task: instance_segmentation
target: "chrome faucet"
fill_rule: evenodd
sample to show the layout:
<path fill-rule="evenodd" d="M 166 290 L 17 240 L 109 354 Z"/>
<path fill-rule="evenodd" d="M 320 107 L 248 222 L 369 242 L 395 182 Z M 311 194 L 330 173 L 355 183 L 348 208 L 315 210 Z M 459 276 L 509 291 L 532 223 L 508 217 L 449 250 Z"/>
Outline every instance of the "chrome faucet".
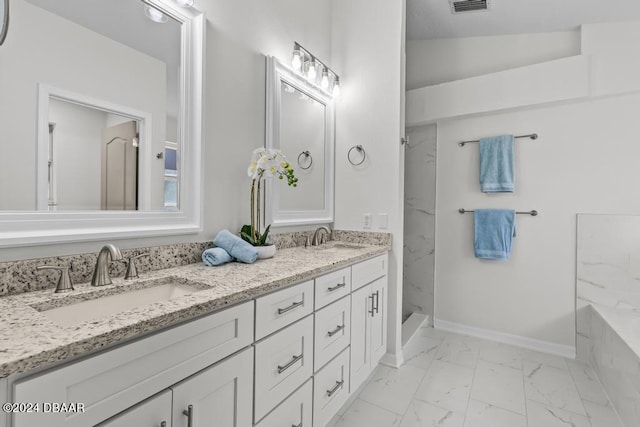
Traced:
<path fill-rule="evenodd" d="M 321 233 L 321 231 L 325 231 L 327 236 L 331 236 L 331 230 L 326 226 L 321 226 L 316 229 L 313 236 L 311 244 L 312 246 L 316 246 L 321 244 L 323 242 L 322 237 L 323 233 Z"/>
<path fill-rule="evenodd" d="M 100 251 L 98 255 L 91 283 L 92 286 L 101 286 L 111 284 L 112 282 L 109 276 L 108 269 L 108 260 L 120 260 L 123 258 L 119 249 L 114 244 L 106 244 Z"/>

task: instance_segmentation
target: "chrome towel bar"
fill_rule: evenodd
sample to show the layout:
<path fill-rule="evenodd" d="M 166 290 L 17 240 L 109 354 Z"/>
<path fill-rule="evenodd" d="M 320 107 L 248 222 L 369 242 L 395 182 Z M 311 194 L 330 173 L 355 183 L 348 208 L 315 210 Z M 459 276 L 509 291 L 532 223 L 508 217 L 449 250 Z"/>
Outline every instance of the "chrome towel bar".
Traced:
<path fill-rule="evenodd" d="M 530 211 L 516 211 L 516 214 L 525 214 L 533 216 L 537 216 L 538 215 L 538 211 L 536 210 L 532 210 Z M 466 210 L 463 208 L 458 209 L 459 214 L 470 213 L 476 212 L 473 210 Z"/>
<path fill-rule="evenodd" d="M 535 140 L 539 137 L 537 133 L 532 133 L 534 134 L 520 135 L 514 136 L 514 138 L 529 138 L 533 140 Z M 467 141 L 462 141 L 457 144 L 461 147 L 462 147 L 466 144 L 471 143 L 477 143 L 480 141 L 478 140 L 471 140 Z"/>

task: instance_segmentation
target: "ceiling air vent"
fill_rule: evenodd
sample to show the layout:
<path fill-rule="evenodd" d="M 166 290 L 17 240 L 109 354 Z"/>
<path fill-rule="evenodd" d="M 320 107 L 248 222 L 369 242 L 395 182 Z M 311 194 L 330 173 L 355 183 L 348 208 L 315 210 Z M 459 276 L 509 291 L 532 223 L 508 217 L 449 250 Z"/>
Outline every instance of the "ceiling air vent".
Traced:
<path fill-rule="evenodd" d="M 491 0 L 449 0 L 451 12 L 455 14 L 469 12 L 473 12 L 486 11 L 490 8 Z"/>

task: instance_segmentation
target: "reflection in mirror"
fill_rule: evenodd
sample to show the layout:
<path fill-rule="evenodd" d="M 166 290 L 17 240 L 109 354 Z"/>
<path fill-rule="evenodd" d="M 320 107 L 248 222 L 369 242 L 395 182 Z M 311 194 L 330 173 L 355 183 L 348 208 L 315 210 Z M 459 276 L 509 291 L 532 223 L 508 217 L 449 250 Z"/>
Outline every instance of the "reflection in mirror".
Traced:
<path fill-rule="evenodd" d="M 283 211 L 320 211 L 324 209 L 324 167 L 325 161 L 324 154 L 325 132 L 325 104 L 297 89 L 289 83 L 281 81 L 280 132 L 279 148 L 285 153 L 292 164 L 300 181 L 299 188 L 287 187 L 281 189 L 276 209 Z"/>
<path fill-rule="evenodd" d="M 195 233 L 201 230 L 202 169 L 201 156 L 203 77 L 205 17 L 195 8 L 183 7 L 173 0 L 11 0 L 12 32 L 0 49 L 1 76 L 0 81 L 0 157 L 3 161 L 0 179 L 0 247 Z M 152 22 L 151 16 L 163 18 Z"/>
<path fill-rule="evenodd" d="M 9 16 L 9 0 L 0 0 L 0 46 L 4 41 L 8 30 Z"/>
<path fill-rule="evenodd" d="M 299 179 L 297 188 L 293 189 L 287 186 L 273 185 L 267 181 L 266 214 L 266 221 L 275 227 L 288 225 L 329 223 L 333 221 L 334 119 L 334 108 L 332 99 L 326 94 L 310 84 L 303 78 L 280 63 L 274 58 L 267 58 L 267 147 L 281 149 L 294 168 Z"/>
<path fill-rule="evenodd" d="M 0 153 L 7 163 L 0 175 L 3 182 L 8 178 L 14 185 L 0 187 L 0 211 L 62 211 L 133 210 L 163 211 L 168 203 L 164 200 L 165 172 L 163 160 L 155 158 L 155 153 L 163 152 L 166 139 L 176 142 L 175 151 L 179 152 L 181 143 L 178 133 L 180 126 L 179 96 L 181 65 L 181 23 L 156 9 L 151 9 L 164 17 L 163 23 L 153 22 L 147 15 L 150 6 L 140 1 L 124 0 L 14 0 L 12 4 L 12 20 L 16 33 L 0 52 L 1 63 L 15 65 L 7 68 L 0 83 L 0 125 L 6 137 L 0 140 Z M 35 92 L 45 85 L 61 92 L 73 94 L 65 99 L 44 99 L 40 95 L 38 108 L 34 108 Z M 149 120 L 122 114 L 130 110 L 140 111 Z M 179 209 L 179 200 L 171 200 L 171 210 Z M 176 167 L 175 186 L 179 185 L 179 175 Z M 37 120 L 38 136 L 32 133 Z M 99 100 L 96 105 L 84 99 Z M 34 117 L 34 110 L 45 116 Z M 117 130 L 112 127 L 128 122 Z M 146 137 L 140 139 L 138 134 L 145 132 Z M 55 123 L 50 135 L 48 126 Z M 119 108 L 103 108 L 106 104 Z"/>

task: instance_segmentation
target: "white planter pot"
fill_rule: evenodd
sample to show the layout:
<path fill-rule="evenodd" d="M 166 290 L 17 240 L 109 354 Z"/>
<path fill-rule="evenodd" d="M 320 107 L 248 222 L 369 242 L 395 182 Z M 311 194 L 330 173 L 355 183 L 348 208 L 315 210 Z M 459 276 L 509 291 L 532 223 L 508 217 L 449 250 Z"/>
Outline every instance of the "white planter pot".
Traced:
<path fill-rule="evenodd" d="M 274 245 L 270 245 L 268 246 L 255 246 L 256 249 L 258 253 L 257 259 L 263 259 L 272 258 L 275 254 L 276 250 L 276 246 Z"/>

